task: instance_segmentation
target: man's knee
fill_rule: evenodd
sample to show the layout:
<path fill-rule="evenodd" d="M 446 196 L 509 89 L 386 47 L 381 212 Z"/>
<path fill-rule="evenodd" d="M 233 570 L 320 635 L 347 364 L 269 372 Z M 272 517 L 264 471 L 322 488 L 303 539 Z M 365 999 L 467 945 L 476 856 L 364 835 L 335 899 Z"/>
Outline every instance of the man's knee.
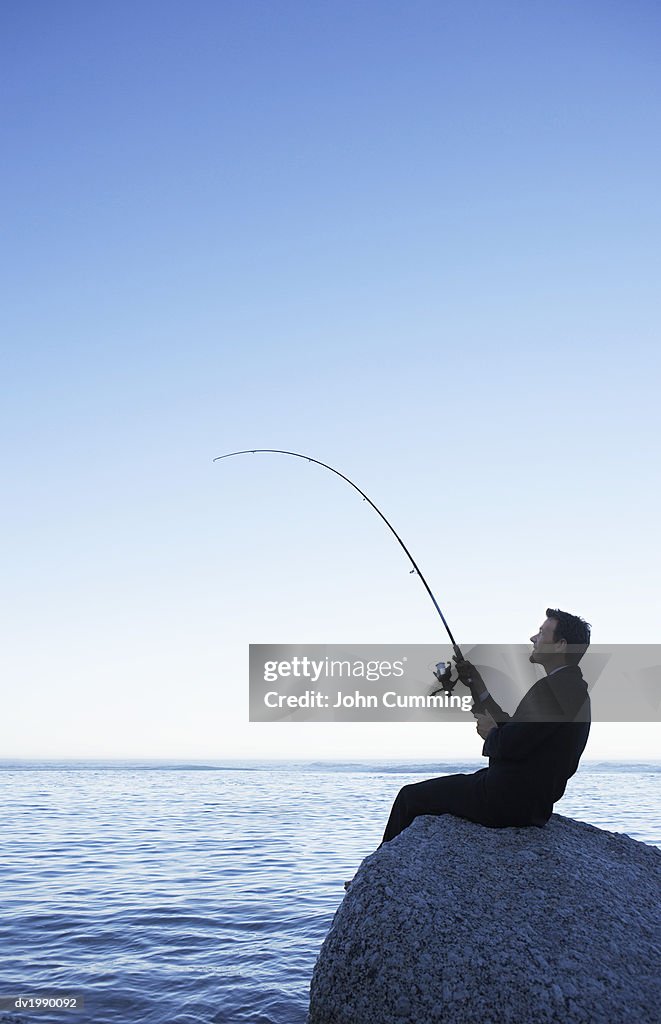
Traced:
<path fill-rule="evenodd" d="M 426 794 L 422 785 L 413 783 L 403 786 L 398 793 L 397 800 L 399 808 L 410 814 L 416 815 L 425 812 L 428 802 L 426 798 Z"/>
<path fill-rule="evenodd" d="M 395 802 L 401 807 L 410 806 L 413 787 L 412 785 L 408 784 L 399 789 Z"/>

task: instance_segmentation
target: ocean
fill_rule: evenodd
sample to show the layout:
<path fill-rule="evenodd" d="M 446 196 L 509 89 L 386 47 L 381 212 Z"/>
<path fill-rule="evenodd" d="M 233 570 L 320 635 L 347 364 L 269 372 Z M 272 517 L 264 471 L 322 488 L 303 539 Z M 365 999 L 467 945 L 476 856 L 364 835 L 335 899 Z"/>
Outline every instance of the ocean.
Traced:
<path fill-rule="evenodd" d="M 343 883 L 379 844 L 392 801 L 403 784 L 448 773 L 477 770 L 484 763 L 271 763 L 254 761 L 225 763 L 9 762 L 0 763 L 0 806 L 3 822 L 0 869 L 0 1022 L 128 1024 L 305 1024 L 309 983 L 316 956 L 344 894 Z M 661 847 L 660 763 L 584 763 L 556 811 Z M 84 1009 L 29 1010 L 14 1007 L 17 997 L 83 998 Z"/>

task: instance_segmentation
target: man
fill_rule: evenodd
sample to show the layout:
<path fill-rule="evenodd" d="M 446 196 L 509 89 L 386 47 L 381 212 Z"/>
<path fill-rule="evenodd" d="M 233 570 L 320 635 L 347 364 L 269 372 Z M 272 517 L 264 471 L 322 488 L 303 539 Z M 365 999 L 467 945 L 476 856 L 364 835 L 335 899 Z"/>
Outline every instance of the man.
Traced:
<path fill-rule="evenodd" d="M 468 661 L 455 659 L 460 678 L 471 690 L 476 710 L 477 731 L 484 742 L 482 754 L 489 758 L 489 767 L 472 774 L 452 775 L 402 787 L 393 805 L 382 842 L 388 842 L 406 828 L 419 815 L 452 814 L 490 827 L 543 826 L 551 816 L 554 803 L 562 797 L 569 778 L 576 772 L 590 730 L 590 705 L 587 687 L 578 664 L 590 643 L 590 624 L 578 617 L 557 609 L 547 609 L 545 620 L 531 640 L 533 648 L 528 660 L 545 668 L 546 677 L 536 682 L 524 697 L 511 717 L 500 708 L 490 695 L 479 672 Z"/>

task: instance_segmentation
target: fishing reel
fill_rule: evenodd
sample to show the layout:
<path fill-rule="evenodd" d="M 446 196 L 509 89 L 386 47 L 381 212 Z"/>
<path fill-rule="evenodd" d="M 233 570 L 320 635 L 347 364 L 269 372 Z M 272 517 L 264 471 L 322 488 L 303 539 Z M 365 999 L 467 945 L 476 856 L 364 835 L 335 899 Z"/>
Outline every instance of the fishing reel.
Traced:
<path fill-rule="evenodd" d="M 452 671 L 453 667 L 451 662 L 440 662 L 436 664 L 433 674 L 437 681 L 441 684 L 439 688 L 432 691 L 430 695 L 434 696 L 442 692 L 451 695 L 456 685 L 460 681 L 458 676 L 452 680 Z"/>
<path fill-rule="evenodd" d="M 443 693 L 450 696 L 459 681 L 470 691 L 473 702 L 471 710 L 475 717 L 488 709 L 477 692 L 477 681 L 470 675 L 462 679 L 458 672 L 456 678 L 452 678 L 453 663 L 438 662 L 432 674 L 440 684 L 440 687 L 430 692 L 430 697 Z M 465 660 L 458 650 L 459 663 Z"/>

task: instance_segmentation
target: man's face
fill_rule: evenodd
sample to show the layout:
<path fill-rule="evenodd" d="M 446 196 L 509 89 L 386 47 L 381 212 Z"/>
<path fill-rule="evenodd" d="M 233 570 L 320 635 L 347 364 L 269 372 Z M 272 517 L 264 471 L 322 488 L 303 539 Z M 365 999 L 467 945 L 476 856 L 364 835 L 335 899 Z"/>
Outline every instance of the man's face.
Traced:
<path fill-rule="evenodd" d="M 547 618 L 539 628 L 538 633 L 529 638 L 533 645 L 533 649 L 529 657 L 530 662 L 543 664 L 549 655 L 557 655 L 561 650 L 563 645 L 562 641 L 556 642 L 554 639 L 557 620 L 553 618 Z"/>

